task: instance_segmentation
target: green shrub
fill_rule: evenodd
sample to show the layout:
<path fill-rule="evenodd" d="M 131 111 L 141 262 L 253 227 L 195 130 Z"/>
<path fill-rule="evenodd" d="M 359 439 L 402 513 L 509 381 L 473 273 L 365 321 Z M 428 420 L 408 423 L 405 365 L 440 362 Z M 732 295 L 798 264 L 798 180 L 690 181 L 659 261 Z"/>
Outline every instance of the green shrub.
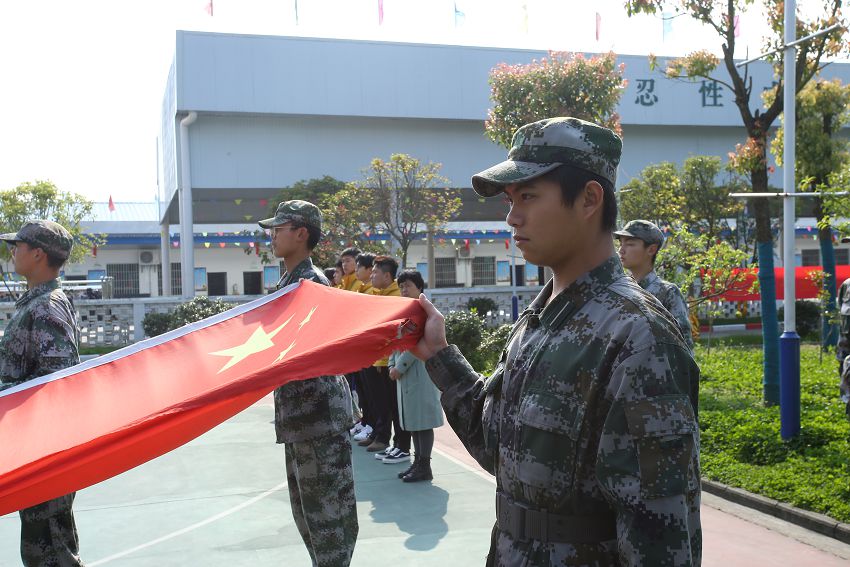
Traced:
<path fill-rule="evenodd" d="M 467 307 L 470 311 L 475 311 L 480 318 L 485 318 L 489 312 L 494 313 L 498 311 L 498 305 L 494 299 L 487 297 L 473 297 L 468 300 Z"/>
<path fill-rule="evenodd" d="M 503 349 L 505 348 L 508 337 L 512 328 L 512 324 L 503 324 L 493 329 L 485 331 L 484 338 L 481 344 L 480 351 L 483 363 L 485 373 L 491 372 L 497 364 Z"/>
<path fill-rule="evenodd" d="M 180 327 L 186 324 L 196 322 L 226 311 L 234 307 L 234 304 L 227 303 L 219 299 L 213 300 L 206 296 L 200 296 L 194 298 L 187 302 L 180 305 L 171 313 L 172 319 L 172 329 Z"/>
<path fill-rule="evenodd" d="M 154 337 L 163 334 L 171 329 L 172 318 L 170 313 L 163 313 L 151 312 L 146 314 L 142 322 L 143 328 L 147 337 Z"/>
<path fill-rule="evenodd" d="M 234 306 L 234 304 L 224 302 L 218 299 L 213 300 L 205 296 L 200 296 L 180 305 L 170 313 L 157 313 L 153 312 L 146 314 L 142 322 L 145 333 L 148 337 L 154 337 L 187 324 L 199 321 L 228 310 Z"/>
<path fill-rule="evenodd" d="M 468 311 L 457 311 L 449 313 L 445 318 L 447 341 L 457 346 L 472 366 L 479 371 L 483 371 L 486 363 L 481 355 L 480 348 L 483 338 L 483 323 L 480 318 Z"/>
<path fill-rule="evenodd" d="M 796 324 L 796 332 L 802 339 L 813 340 L 817 340 L 820 335 L 820 318 L 821 314 L 820 301 L 804 300 L 795 300 Z M 778 319 L 781 323 L 784 319 L 784 307 L 780 307 L 778 311 Z"/>

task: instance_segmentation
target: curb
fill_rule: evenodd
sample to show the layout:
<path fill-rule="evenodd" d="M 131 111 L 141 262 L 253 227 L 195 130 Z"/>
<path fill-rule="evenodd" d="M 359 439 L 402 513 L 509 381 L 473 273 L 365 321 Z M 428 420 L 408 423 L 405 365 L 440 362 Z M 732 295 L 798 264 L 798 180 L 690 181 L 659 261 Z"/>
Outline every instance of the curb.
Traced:
<path fill-rule="evenodd" d="M 850 544 L 850 524 L 840 522 L 825 515 L 800 509 L 772 499 L 745 491 L 745 490 L 702 478 L 702 489 L 706 492 L 741 505 L 746 506 L 804 528 L 838 540 L 844 543 Z"/>

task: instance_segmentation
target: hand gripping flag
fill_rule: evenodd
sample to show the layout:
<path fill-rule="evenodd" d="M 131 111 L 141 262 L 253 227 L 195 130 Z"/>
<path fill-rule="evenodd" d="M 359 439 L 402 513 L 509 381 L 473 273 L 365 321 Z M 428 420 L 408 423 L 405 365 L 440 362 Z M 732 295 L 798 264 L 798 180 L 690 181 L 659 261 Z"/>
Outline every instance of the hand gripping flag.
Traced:
<path fill-rule="evenodd" d="M 278 386 L 296 380 L 362 369 L 391 351 L 411 348 L 419 338 L 425 317 L 416 300 L 355 294 L 304 281 L 213 317 L 133 345 L 73 367 L 17 385 L 0 393 L 0 516 L 100 482 L 181 446 L 246 408 Z"/>

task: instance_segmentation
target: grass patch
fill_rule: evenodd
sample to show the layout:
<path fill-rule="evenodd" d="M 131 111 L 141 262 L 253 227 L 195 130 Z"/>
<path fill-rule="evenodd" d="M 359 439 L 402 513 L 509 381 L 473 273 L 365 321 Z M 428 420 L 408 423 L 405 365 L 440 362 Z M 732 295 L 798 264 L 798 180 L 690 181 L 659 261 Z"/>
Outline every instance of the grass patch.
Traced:
<path fill-rule="evenodd" d="M 79 348 L 79 355 L 101 355 L 109 353 L 124 347 L 122 346 L 112 346 L 103 345 L 99 346 L 85 346 Z"/>
<path fill-rule="evenodd" d="M 801 435 L 789 442 L 781 441 L 779 408 L 762 406 L 762 356 L 760 346 L 731 346 L 713 342 L 710 356 L 702 343 L 696 346 L 696 356 L 702 371 L 700 398 L 701 458 L 702 476 L 805 509 L 825 514 L 842 522 L 850 522 L 850 424 L 844 414 L 844 405 L 838 397 L 837 363 L 833 355 L 824 354 L 823 363 L 819 363 L 818 345 L 802 345 L 801 350 Z"/>

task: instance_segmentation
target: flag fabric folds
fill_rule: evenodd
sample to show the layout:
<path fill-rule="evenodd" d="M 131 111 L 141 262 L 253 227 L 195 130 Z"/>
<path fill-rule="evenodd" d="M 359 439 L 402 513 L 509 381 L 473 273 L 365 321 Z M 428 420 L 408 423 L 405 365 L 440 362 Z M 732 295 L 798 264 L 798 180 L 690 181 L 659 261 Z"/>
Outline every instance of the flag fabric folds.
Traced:
<path fill-rule="evenodd" d="M 130 346 L 76 366 L 0 391 L 0 515 L 30 506 L 110 478 L 180 446 L 248 407 L 278 386 L 294 380 L 359 370 L 393 350 L 404 350 L 416 344 L 424 323 L 424 313 L 414 299 L 354 294 L 305 281 L 200 322 Z"/>

